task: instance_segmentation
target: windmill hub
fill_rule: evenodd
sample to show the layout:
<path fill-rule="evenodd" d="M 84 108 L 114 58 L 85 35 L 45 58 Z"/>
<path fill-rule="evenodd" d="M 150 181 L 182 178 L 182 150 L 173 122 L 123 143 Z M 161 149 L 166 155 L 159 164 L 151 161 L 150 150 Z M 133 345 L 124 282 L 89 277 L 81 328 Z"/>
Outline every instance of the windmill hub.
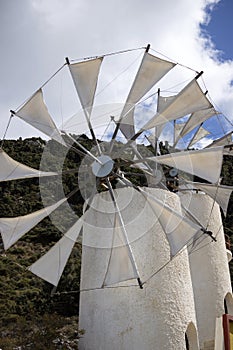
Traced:
<path fill-rule="evenodd" d="M 92 170 L 93 174 L 97 177 L 104 177 L 108 176 L 111 172 L 113 168 L 114 164 L 114 162 L 109 156 L 105 155 L 99 155 L 101 156 L 97 157 L 98 161 L 97 160 L 93 162 L 92 166 Z"/>

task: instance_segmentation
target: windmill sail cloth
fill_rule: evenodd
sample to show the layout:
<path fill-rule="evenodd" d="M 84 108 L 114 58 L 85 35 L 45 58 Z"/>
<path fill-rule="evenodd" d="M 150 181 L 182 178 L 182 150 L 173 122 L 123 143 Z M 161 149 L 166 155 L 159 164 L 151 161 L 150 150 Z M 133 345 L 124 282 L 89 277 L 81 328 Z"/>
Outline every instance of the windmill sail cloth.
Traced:
<path fill-rule="evenodd" d="M 189 147 L 193 146 L 196 143 L 206 136 L 210 134 L 210 132 L 205 129 L 206 128 L 200 127 L 196 134 L 195 134 L 193 138 L 189 144 Z"/>
<path fill-rule="evenodd" d="M 196 182 L 190 183 L 192 182 L 189 182 L 185 185 L 180 186 L 180 189 L 190 189 L 190 188 L 203 191 L 205 193 L 215 200 L 223 210 L 225 217 L 226 215 L 229 201 L 231 194 L 233 190 L 233 186 L 215 185 L 209 184 L 205 184 Z"/>
<path fill-rule="evenodd" d="M 157 139 L 155 135 L 156 131 L 155 129 L 155 133 L 151 133 L 150 135 L 146 136 L 147 139 L 153 147 L 154 148 L 156 147 L 157 143 Z"/>
<path fill-rule="evenodd" d="M 145 134 L 146 138 L 147 139 L 154 149 L 156 149 L 156 154 L 161 154 L 160 152 L 159 137 L 155 136 L 157 135 L 157 128 L 155 128 L 155 131 L 151 133 L 148 136 L 146 135 Z"/>
<path fill-rule="evenodd" d="M 50 115 L 46 106 L 44 102 L 43 97 L 42 89 L 39 89 L 15 114 L 26 122 L 42 132 L 58 142 L 65 146 L 66 145 L 60 134 L 60 133 Z"/>
<path fill-rule="evenodd" d="M 146 136 L 147 138 L 154 148 L 155 148 L 155 145 L 157 141 L 158 141 L 161 134 L 165 125 L 166 124 L 162 124 L 154 128 L 153 132 L 152 130 L 149 136 Z"/>
<path fill-rule="evenodd" d="M 5 250 L 9 248 L 25 234 L 28 232 L 41 221 L 56 209 L 66 201 L 66 198 L 65 198 L 50 206 L 37 211 L 27 215 L 11 218 L 0 218 L 0 230 Z"/>
<path fill-rule="evenodd" d="M 164 97 L 159 94 L 158 98 L 157 107 L 157 112 L 162 113 L 165 108 L 174 100 L 176 96 L 170 96 Z M 164 123 L 159 125 L 155 127 L 156 136 L 157 140 L 160 136 L 162 132 L 164 127 L 165 127 L 166 122 Z"/>
<path fill-rule="evenodd" d="M 129 139 L 133 136 L 135 132 L 134 127 L 134 107 L 132 108 L 159 80 L 173 68 L 176 64 L 169 61 L 164 60 L 145 52 L 141 64 L 139 68 L 132 86 L 127 98 L 126 102 L 121 114 L 120 119 L 121 124 L 120 127 L 121 132 Z"/>
<path fill-rule="evenodd" d="M 145 191 L 143 192 L 147 198 L 147 200 L 157 217 L 159 222 L 162 227 L 167 239 L 170 246 L 170 254 L 172 258 L 187 244 L 192 241 L 193 238 L 202 227 L 198 225 L 189 220 L 171 208 L 169 207 L 159 200 Z"/>
<path fill-rule="evenodd" d="M 57 286 L 66 264 L 69 258 L 75 243 L 77 240 L 83 225 L 83 217 L 81 217 L 64 235 L 49 251 L 33 264 L 28 268 L 32 273 L 52 284 L 55 286 Z"/>
<path fill-rule="evenodd" d="M 174 128 L 174 138 L 176 141 L 178 134 L 179 136 L 180 132 L 183 128 L 185 124 L 186 123 L 175 123 Z"/>
<path fill-rule="evenodd" d="M 92 110 L 97 84 L 100 68 L 103 60 L 103 56 L 99 58 L 90 60 L 69 65 L 70 72 L 77 92 L 83 109 L 87 112 L 90 118 Z"/>
<path fill-rule="evenodd" d="M 191 114 L 191 115 L 188 120 L 185 124 L 179 135 L 178 134 L 175 140 L 176 144 L 178 142 L 180 138 L 184 136 L 194 129 L 196 127 L 214 115 L 218 114 L 220 112 L 218 112 L 212 107 L 213 108 L 208 108 L 197 111 Z"/>
<path fill-rule="evenodd" d="M 217 183 L 220 177 L 222 165 L 223 155 L 223 147 L 217 147 L 215 148 L 206 149 L 195 151 L 183 151 L 171 154 L 163 155 L 161 156 L 144 158 L 144 162 L 146 159 L 147 161 L 151 160 L 156 162 L 160 164 L 164 164 L 170 166 L 197 176 L 207 180 L 208 181 L 213 183 Z M 140 163 L 140 160 L 137 161 Z"/>
<path fill-rule="evenodd" d="M 132 279 L 135 279 L 139 277 L 136 270 L 134 266 L 134 262 L 132 261 L 130 252 L 128 244 L 125 240 L 123 230 L 117 215 L 115 215 L 115 219 L 113 233 L 113 238 L 111 251 L 107 271 L 104 279 L 103 286 L 107 286 Z"/>
<path fill-rule="evenodd" d="M 157 112 L 155 116 L 151 120 L 147 122 L 141 130 L 141 132 L 152 128 L 158 125 L 160 125 L 172 120 L 182 117 L 195 112 L 201 109 L 213 107 L 209 101 L 206 96 L 203 92 L 195 79 L 194 79 L 175 97 L 166 107 L 162 112 Z"/>
<path fill-rule="evenodd" d="M 6 152 L 1 149 L 0 150 L 0 181 L 6 181 L 20 179 L 25 179 L 34 177 L 47 176 L 53 176 L 58 174 L 55 172 L 45 172 L 34 169 L 16 161 L 9 156 Z"/>
<path fill-rule="evenodd" d="M 218 139 L 214 141 L 209 145 L 205 148 L 209 148 L 217 146 L 223 146 L 227 145 L 232 144 L 232 130 L 231 132 Z"/>
<path fill-rule="evenodd" d="M 166 124 L 162 124 L 160 125 L 159 125 L 155 127 L 155 131 L 156 139 L 158 140 L 162 132 L 165 125 Z"/>
<path fill-rule="evenodd" d="M 169 105 L 175 100 L 176 96 L 177 95 L 169 96 L 161 96 L 159 93 L 157 104 L 157 112 L 161 113 L 164 109 L 165 110 L 168 105 Z"/>

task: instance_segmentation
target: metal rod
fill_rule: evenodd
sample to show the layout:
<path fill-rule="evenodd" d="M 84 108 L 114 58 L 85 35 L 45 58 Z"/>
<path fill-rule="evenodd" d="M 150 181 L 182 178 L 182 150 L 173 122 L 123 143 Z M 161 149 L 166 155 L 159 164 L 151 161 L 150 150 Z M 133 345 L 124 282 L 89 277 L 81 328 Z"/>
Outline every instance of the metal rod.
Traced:
<path fill-rule="evenodd" d="M 101 165 L 103 165 L 103 163 L 89 151 L 81 144 L 71 136 L 69 135 L 64 131 L 63 131 L 66 136 L 68 137 L 75 143 L 88 155 Z"/>
<path fill-rule="evenodd" d="M 142 290 L 142 283 L 140 279 L 139 274 L 137 267 L 136 262 L 134 258 L 132 250 L 129 243 L 127 234 L 122 216 L 116 200 L 112 186 L 108 178 L 106 180 L 112 200 L 117 211 L 118 216 L 122 226 L 122 231 L 126 244 L 126 245 L 129 255 L 130 260 L 132 264 L 133 269 L 137 277 L 137 280 L 140 287 Z"/>

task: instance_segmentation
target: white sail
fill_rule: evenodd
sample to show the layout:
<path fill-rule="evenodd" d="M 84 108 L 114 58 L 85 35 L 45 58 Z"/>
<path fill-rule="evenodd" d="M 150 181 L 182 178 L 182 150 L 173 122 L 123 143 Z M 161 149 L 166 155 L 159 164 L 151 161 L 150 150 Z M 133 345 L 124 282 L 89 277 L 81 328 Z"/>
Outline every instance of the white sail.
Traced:
<path fill-rule="evenodd" d="M 209 181 L 213 183 L 217 183 L 220 177 L 221 170 L 222 166 L 223 154 L 223 147 L 218 147 L 214 148 L 206 149 L 195 151 L 183 151 L 171 154 L 162 155 L 162 156 L 144 158 L 144 160 L 151 160 L 161 164 L 164 164 L 192 174 L 200 177 Z M 140 163 L 140 160 L 137 161 Z"/>
<path fill-rule="evenodd" d="M 188 148 L 189 147 L 191 147 L 196 143 L 206 136 L 210 134 L 210 132 L 204 128 L 202 127 L 200 127 L 198 131 L 197 131 L 189 144 Z"/>
<path fill-rule="evenodd" d="M 47 107 L 44 102 L 43 97 L 42 89 L 39 89 L 20 109 L 15 112 L 16 115 L 34 127 L 50 137 L 63 145 L 66 145 L 60 134 L 60 133 L 50 115 L 48 111 Z"/>
<path fill-rule="evenodd" d="M 175 123 L 174 128 L 174 139 L 176 140 L 178 135 L 179 135 L 180 132 L 183 128 L 185 124 L 184 122 L 180 123 Z"/>
<path fill-rule="evenodd" d="M 120 129 L 127 139 L 129 139 L 135 134 L 134 127 L 134 108 L 132 108 L 157 82 L 175 66 L 175 64 L 169 61 L 164 60 L 145 52 L 141 64 L 139 68 L 132 86 L 127 98 L 126 102 L 121 114 L 120 121 L 122 118 Z"/>
<path fill-rule="evenodd" d="M 146 136 L 147 139 L 153 147 L 154 148 L 156 147 L 157 143 L 157 139 L 155 135 L 156 131 L 156 130 L 154 130 L 155 132 L 150 133 L 150 135 Z"/>
<path fill-rule="evenodd" d="M 156 143 L 157 143 L 162 132 L 165 125 L 164 123 L 164 125 L 160 125 L 151 130 L 150 129 L 150 133 L 147 137 L 147 134 L 146 137 L 153 147 L 155 148 Z"/>
<path fill-rule="evenodd" d="M 113 234 L 112 247 L 109 260 L 107 271 L 104 279 L 103 286 L 107 286 L 124 281 L 132 279 L 137 279 L 138 277 L 131 259 L 130 260 L 129 250 L 127 246 L 127 242 L 125 240 L 121 225 L 116 214 L 114 223 Z"/>
<path fill-rule="evenodd" d="M 159 139 L 162 132 L 165 126 L 165 124 L 162 124 L 155 127 L 155 134 L 157 139 Z"/>
<path fill-rule="evenodd" d="M 97 84 L 100 68 L 103 60 L 103 56 L 98 58 L 89 60 L 82 62 L 71 64 L 69 64 L 69 67 L 72 78 L 81 103 L 82 107 L 85 111 L 85 114 L 88 114 L 88 117 L 90 117 L 93 105 Z"/>
<path fill-rule="evenodd" d="M 161 134 L 166 123 L 165 123 L 155 127 L 154 129 L 149 132 L 151 132 L 149 136 L 146 136 L 146 137 L 153 147 L 156 148 L 156 144 Z M 166 106 L 170 104 L 174 99 L 177 96 L 170 96 L 164 97 L 160 95 L 159 91 L 158 91 L 157 110 L 157 112 L 162 112 L 162 110 L 166 108 Z"/>
<path fill-rule="evenodd" d="M 203 92 L 198 84 L 196 79 L 193 79 L 180 93 L 176 95 L 176 98 L 171 101 L 162 112 L 157 112 L 155 116 L 149 121 L 145 124 L 141 131 L 150 129 L 158 125 L 163 124 L 167 122 L 195 112 L 201 109 L 213 107 L 209 101 L 206 96 Z"/>
<path fill-rule="evenodd" d="M 201 228 L 201 227 L 188 219 L 184 217 L 173 209 L 169 207 L 146 191 L 143 191 L 147 198 L 147 200 L 155 214 L 158 220 L 162 227 L 167 239 L 170 246 L 170 254 L 172 258 L 187 244 L 192 241 L 193 238 L 196 234 Z"/>
<path fill-rule="evenodd" d="M 57 175 L 57 173 L 55 172 L 45 172 L 34 169 L 16 161 L 9 156 L 6 152 L 1 149 L 0 150 L 0 181 L 4 181 L 20 179 L 25 179 L 35 177 L 46 176 L 50 176 Z"/>
<path fill-rule="evenodd" d="M 217 146 L 223 146 L 227 145 L 232 144 L 232 131 L 222 137 L 218 139 L 217 139 L 207 146 L 206 148 L 209 148 Z"/>
<path fill-rule="evenodd" d="M 56 209 L 66 201 L 66 198 L 65 198 L 50 206 L 40 210 L 24 216 L 15 217 L 11 218 L 0 218 L 0 230 L 5 250 L 9 248 L 25 234 L 28 232 L 41 221 Z"/>
<path fill-rule="evenodd" d="M 213 108 L 208 108 L 199 110 L 191 114 L 191 115 L 186 123 L 185 123 L 183 128 L 177 136 L 175 140 L 176 144 L 178 142 L 180 138 L 184 136 L 194 129 L 196 127 L 214 115 L 219 114 L 219 112 L 218 112 L 212 107 Z"/>
<path fill-rule="evenodd" d="M 158 97 L 157 106 L 157 112 L 161 112 L 160 113 L 164 110 L 165 110 L 168 105 L 169 105 L 175 100 L 176 96 L 177 95 L 167 96 L 161 96 L 159 93 Z"/>
<path fill-rule="evenodd" d="M 74 245 L 77 240 L 83 225 L 83 217 L 81 217 L 53 247 L 44 255 L 38 260 L 34 263 L 28 268 L 30 271 L 39 277 L 56 286 L 58 285 L 61 276 L 67 262 L 74 246 Z"/>
<path fill-rule="evenodd" d="M 233 186 L 217 185 L 208 184 L 195 182 L 187 182 L 189 183 L 180 186 L 179 188 L 182 189 L 194 189 L 203 191 L 216 201 L 222 209 L 224 213 L 225 217 L 226 215 L 229 201 L 231 194 L 233 190 Z"/>

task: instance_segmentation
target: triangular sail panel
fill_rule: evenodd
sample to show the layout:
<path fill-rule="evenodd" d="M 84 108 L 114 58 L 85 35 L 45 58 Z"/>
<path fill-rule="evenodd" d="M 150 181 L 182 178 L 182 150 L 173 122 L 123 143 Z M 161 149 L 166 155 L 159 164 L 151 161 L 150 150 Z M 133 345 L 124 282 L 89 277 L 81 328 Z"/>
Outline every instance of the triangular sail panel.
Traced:
<path fill-rule="evenodd" d="M 209 108 L 208 108 L 196 111 L 197 112 L 192 113 L 187 122 L 185 123 L 183 128 L 177 136 L 175 140 L 176 144 L 178 142 L 180 138 L 184 136 L 194 129 L 196 127 L 214 115 L 219 114 L 213 107 Z"/>
<path fill-rule="evenodd" d="M 0 218 L 0 230 L 5 250 L 9 248 L 25 234 L 28 232 L 41 221 L 56 209 L 66 201 L 66 198 L 65 198 L 50 206 L 40 210 L 24 216 L 15 217 L 11 218 Z"/>
<path fill-rule="evenodd" d="M 222 137 L 214 141 L 209 145 L 205 148 L 211 148 L 217 146 L 223 146 L 232 144 L 232 131 Z"/>
<path fill-rule="evenodd" d="M 167 165 L 200 177 L 209 181 L 213 183 L 217 183 L 220 177 L 221 170 L 222 166 L 223 154 L 223 147 L 215 147 L 217 148 L 206 149 L 195 151 L 183 151 L 171 154 L 164 155 L 155 157 L 150 157 L 145 159 L 155 161 L 158 163 Z"/>
<path fill-rule="evenodd" d="M 148 193 L 147 191 L 143 191 L 143 192 L 147 198 L 147 200 L 155 214 L 158 220 L 162 227 L 167 239 L 170 246 L 170 254 L 173 258 L 184 246 L 190 242 L 196 234 L 201 228 L 201 227 L 184 217 L 173 209 L 164 204 L 164 203 Z"/>
<path fill-rule="evenodd" d="M 25 179 L 34 177 L 49 176 L 53 176 L 58 174 L 55 172 L 45 172 L 37 170 L 23 164 L 16 161 L 12 158 L 4 151 L 0 148 L 0 181 L 4 181 L 20 179 Z"/>
<path fill-rule="evenodd" d="M 123 109 L 120 117 L 121 123 L 120 129 L 125 136 L 129 139 L 134 135 L 134 108 L 132 108 L 157 82 L 175 66 L 175 63 L 161 59 L 146 52 L 145 51 L 141 64 L 139 68 Z"/>
<path fill-rule="evenodd" d="M 155 148 L 156 145 L 162 132 L 165 125 L 166 124 L 162 124 L 158 126 L 151 130 L 150 129 L 150 133 L 147 137 L 147 134 L 146 137 L 153 147 Z"/>
<path fill-rule="evenodd" d="M 20 109 L 15 112 L 15 114 L 26 122 L 42 132 L 63 145 L 66 145 L 60 134 L 60 133 L 50 115 L 48 111 L 47 107 L 44 102 L 43 97 L 42 89 L 39 89 Z"/>
<path fill-rule="evenodd" d="M 151 132 L 149 136 L 146 136 L 148 140 L 154 148 L 156 148 L 156 144 L 161 134 L 166 123 L 159 125 L 150 131 Z M 167 105 L 171 103 L 171 101 L 173 101 L 176 96 L 170 96 L 164 97 L 160 95 L 160 90 L 158 90 L 157 110 L 157 112 L 161 112 L 162 110 L 166 108 Z"/>
<path fill-rule="evenodd" d="M 217 202 L 222 209 L 224 213 L 225 217 L 227 212 L 228 204 L 231 194 L 233 190 L 233 186 L 217 185 L 208 184 L 195 182 L 189 182 L 185 185 L 182 185 L 178 188 L 183 189 L 190 189 L 200 190 L 206 193 L 207 194 Z"/>
<path fill-rule="evenodd" d="M 158 96 L 157 107 L 157 112 L 162 113 L 165 108 L 171 103 L 173 102 L 176 97 L 177 96 L 170 96 L 164 97 L 159 94 Z M 161 124 L 155 127 L 155 130 L 157 139 L 159 138 L 162 132 L 164 127 L 165 127 L 166 122 L 163 124 Z"/>
<path fill-rule="evenodd" d="M 153 132 L 152 132 L 147 136 L 146 137 L 147 139 L 153 147 L 154 148 L 156 148 L 157 143 L 156 130 L 157 129 L 153 130 Z"/>
<path fill-rule="evenodd" d="M 195 134 L 188 146 L 189 148 L 193 146 L 196 143 L 202 139 L 206 136 L 210 134 L 210 132 L 204 128 L 202 127 L 201 126 Z"/>
<path fill-rule="evenodd" d="M 74 246 L 74 245 L 77 240 L 79 235 L 82 228 L 83 223 L 82 216 L 64 235 L 49 251 L 38 260 L 29 267 L 30 271 L 39 277 L 56 286 L 58 285 L 61 276 Z"/>
<path fill-rule="evenodd" d="M 82 107 L 85 111 L 85 114 L 88 114 L 88 117 L 90 117 L 92 109 L 97 85 L 98 77 L 100 69 L 103 60 L 103 56 L 98 58 L 72 64 L 69 64 L 69 67 L 72 78 L 81 103 Z"/>
<path fill-rule="evenodd" d="M 187 115 L 195 112 L 201 109 L 213 107 L 209 101 L 206 96 L 201 89 L 196 79 L 193 79 L 180 93 L 176 95 L 176 98 L 171 101 L 161 113 L 157 112 L 155 116 L 149 121 L 145 124 L 141 131 L 150 129 L 155 126 L 163 124 L 167 122 Z"/>
<path fill-rule="evenodd" d="M 115 219 L 113 231 L 113 235 L 112 246 L 108 266 L 106 274 L 104 279 L 103 286 L 107 286 L 132 279 L 137 279 L 138 275 L 130 258 L 129 251 L 127 244 L 128 244 L 125 240 L 123 232 L 123 228 L 122 228 L 119 220 L 117 215 L 115 215 Z"/>
<path fill-rule="evenodd" d="M 161 113 L 163 110 L 175 100 L 176 96 L 177 95 L 167 96 L 161 96 L 161 94 L 158 95 L 157 106 L 157 112 Z"/>
<path fill-rule="evenodd" d="M 181 122 L 183 123 L 175 123 L 174 128 L 174 139 L 175 141 L 180 132 L 183 128 L 185 124 L 186 123 Z"/>

